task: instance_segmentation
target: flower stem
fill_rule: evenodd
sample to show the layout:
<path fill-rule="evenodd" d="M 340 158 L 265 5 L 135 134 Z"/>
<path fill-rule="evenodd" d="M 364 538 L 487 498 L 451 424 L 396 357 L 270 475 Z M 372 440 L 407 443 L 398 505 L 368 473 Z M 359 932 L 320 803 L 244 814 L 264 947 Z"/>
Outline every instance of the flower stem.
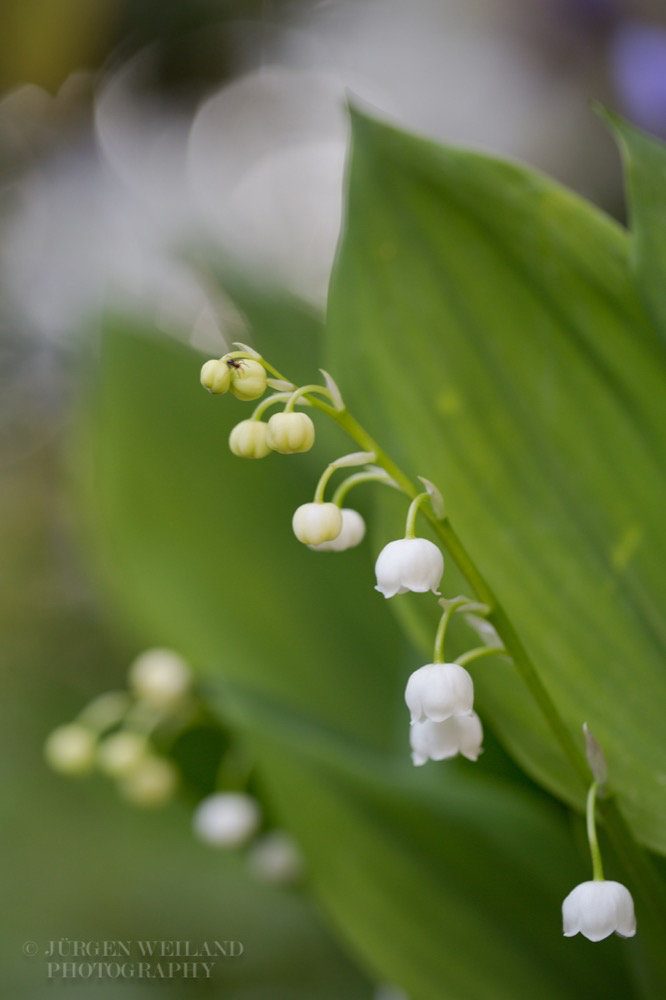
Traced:
<path fill-rule="evenodd" d="M 368 482 L 378 482 L 395 487 L 395 485 L 386 474 L 385 470 L 381 469 L 377 469 L 372 471 L 359 472 L 349 476 L 338 486 L 332 498 L 332 502 L 341 507 L 347 495 L 354 486 Z"/>
<path fill-rule="evenodd" d="M 595 810 L 598 785 L 595 780 L 590 787 L 587 797 L 586 808 L 587 835 L 592 859 L 593 871 L 593 879 L 596 881 L 603 881 L 604 879 L 602 860 L 597 838 L 595 818 Z"/>
<path fill-rule="evenodd" d="M 335 463 L 331 463 L 326 468 L 322 474 L 318 482 L 314 497 L 314 503 L 323 503 L 325 488 L 329 480 L 338 467 Z"/>
<path fill-rule="evenodd" d="M 468 651 L 457 657 L 455 662 L 462 666 L 464 666 L 478 659 L 492 655 L 507 655 L 504 647 L 486 646 L 481 646 Z"/>
<path fill-rule="evenodd" d="M 415 526 L 416 518 L 419 508 L 430 496 L 428 492 L 424 492 L 417 495 L 412 501 L 409 508 L 406 521 L 405 536 L 406 540 L 415 538 Z"/>

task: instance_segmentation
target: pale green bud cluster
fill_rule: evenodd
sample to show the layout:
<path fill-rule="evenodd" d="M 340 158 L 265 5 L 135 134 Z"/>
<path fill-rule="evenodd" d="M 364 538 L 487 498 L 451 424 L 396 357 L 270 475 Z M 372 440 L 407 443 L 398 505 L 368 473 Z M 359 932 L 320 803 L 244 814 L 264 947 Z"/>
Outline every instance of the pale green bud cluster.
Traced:
<path fill-rule="evenodd" d="M 179 773 L 171 760 L 156 751 L 153 732 L 161 727 L 173 725 L 174 719 L 189 713 L 191 677 L 188 665 L 179 655 L 169 649 L 150 649 L 136 658 L 129 670 L 129 691 L 109 692 L 98 697 L 85 708 L 75 722 L 56 728 L 47 738 L 44 748 L 45 760 L 57 772 L 71 776 L 87 774 L 96 769 L 116 782 L 119 792 L 135 804 L 150 807 L 162 805 L 172 797 L 179 783 Z"/>
<path fill-rule="evenodd" d="M 202 386 L 213 394 L 220 395 L 230 391 L 237 398 L 244 401 L 254 400 L 263 395 L 267 385 L 267 376 L 265 368 L 259 361 L 248 358 L 237 359 L 232 355 L 226 355 L 219 359 L 212 359 L 204 363 L 201 370 L 200 379 Z"/>

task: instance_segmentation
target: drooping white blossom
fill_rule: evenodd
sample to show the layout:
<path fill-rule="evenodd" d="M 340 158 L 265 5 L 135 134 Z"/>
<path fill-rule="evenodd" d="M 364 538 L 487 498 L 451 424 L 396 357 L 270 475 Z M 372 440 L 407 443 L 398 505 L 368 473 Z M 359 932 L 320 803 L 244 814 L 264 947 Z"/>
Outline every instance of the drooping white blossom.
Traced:
<path fill-rule="evenodd" d="M 596 880 L 582 883 L 575 887 L 565 899 L 562 905 L 563 929 L 564 936 L 570 937 L 580 932 L 591 941 L 599 941 L 615 933 L 622 937 L 632 937 L 636 932 L 636 921 L 632 896 L 627 888 L 619 882 L 604 880 Z"/>
<path fill-rule="evenodd" d="M 350 508 L 341 508 L 342 526 L 340 533 L 335 539 L 315 545 L 308 546 L 315 551 L 339 552 L 357 546 L 364 539 L 366 528 L 365 522 L 361 514 Z"/>
<path fill-rule="evenodd" d="M 414 723 L 410 728 L 410 740 L 413 764 L 420 766 L 430 760 L 438 761 L 454 757 L 459 754 L 472 761 L 476 761 L 481 752 L 483 734 L 480 721 L 475 712 L 468 715 L 454 715 L 440 722 L 435 722 L 429 719 Z"/>
<path fill-rule="evenodd" d="M 329 502 L 312 502 L 299 506 L 292 517 L 292 528 L 298 540 L 307 545 L 317 545 L 337 538 L 342 529 L 342 517 L 340 509 L 336 504 Z"/>
<path fill-rule="evenodd" d="M 473 706 L 474 690 L 472 678 L 465 668 L 455 663 L 425 665 L 414 672 L 409 678 L 405 692 L 405 701 L 410 711 L 413 724 L 428 719 L 437 722 L 441 722 L 455 715 L 470 715 Z"/>
<path fill-rule="evenodd" d="M 377 559 L 375 569 L 377 580 L 376 589 L 387 598 L 410 591 L 417 592 L 431 591 L 436 593 L 443 574 L 444 562 L 442 554 L 438 547 L 425 538 L 406 538 L 390 542 L 382 550 Z"/>
<path fill-rule="evenodd" d="M 248 794 L 236 792 L 220 792 L 208 796 L 200 802 L 193 816 L 193 830 L 198 837 L 213 846 L 228 847 L 237 846 L 247 841 L 256 831 L 259 825 L 261 816 L 258 802 Z"/>

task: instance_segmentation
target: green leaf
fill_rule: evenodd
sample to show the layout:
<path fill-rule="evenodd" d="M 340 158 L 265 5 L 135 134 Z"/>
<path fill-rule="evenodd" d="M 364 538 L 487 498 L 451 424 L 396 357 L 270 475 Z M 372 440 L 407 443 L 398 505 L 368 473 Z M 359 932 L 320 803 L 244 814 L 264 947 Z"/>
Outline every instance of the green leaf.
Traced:
<path fill-rule="evenodd" d="M 490 778 L 480 767 L 463 764 L 415 770 L 406 763 L 353 752 L 311 733 L 303 753 L 304 721 L 276 716 L 270 705 L 244 701 L 246 724 L 260 753 L 262 770 L 280 807 L 305 850 L 313 886 L 345 936 L 378 975 L 401 986 L 412 1000 L 483 1000 L 487 997 L 510 1000 L 523 996 L 562 998 L 590 996 L 608 990 L 635 992 L 621 961 L 639 956 L 640 944 L 613 941 L 602 951 L 592 952 L 587 941 L 562 938 L 560 902 L 577 881 L 586 878 L 586 863 L 573 848 L 565 812 L 532 791 Z"/>
<path fill-rule="evenodd" d="M 619 142 L 623 155 L 631 221 L 630 248 L 629 257 L 639 291 L 662 339 L 666 341 L 666 146 L 661 142 L 639 131 L 621 118 L 602 111 L 602 115 L 612 128 Z"/>
<path fill-rule="evenodd" d="M 610 781 L 637 836 L 647 845 L 666 851 L 666 800 L 664 796 L 663 707 L 666 702 L 666 520 L 663 515 L 666 492 L 666 355 L 641 307 L 627 264 L 627 234 L 599 212 L 550 181 L 513 164 L 434 145 L 355 115 L 346 227 L 330 297 L 328 362 L 350 407 L 412 476 L 426 476 L 441 488 L 453 523 L 510 615 L 582 750 L 582 724 L 587 721 L 608 758 Z M 472 667 L 481 710 L 523 768 L 565 800 L 581 805 L 583 791 L 511 665 L 484 659 Z M 399 596 L 392 604 L 399 615 L 404 607 Z"/>
<path fill-rule="evenodd" d="M 229 455 L 225 441 L 230 423 L 248 408 L 208 396 L 197 385 L 198 358 L 180 346 L 144 336 L 138 329 L 116 321 L 106 331 L 87 445 L 92 470 L 87 493 L 104 570 L 119 600 L 147 641 L 174 645 L 196 664 L 211 698 L 236 724 L 255 753 L 268 798 L 303 845 L 313 886 L 340 931 L 380 978 L 401 983 L 413 1000 L 483 1000 L 487 997 L 587 998 L 594 988 L 632 990 L 624 963 L 628 953 L 618 940 L 596 950 L 586 941 L 561 938 L 560 899 L 587 874 L 587 858 L 572 846 L 564 812 L 506 768 L 490 740 L 489 764 L 412 769 L 407 756 L 407 714 L 401 700 L 410 660 L 383 601 L 374 591 L 368 549 L 330 557 L 301 549 L 290 535 L 289 513 L 313 488 L 323 458 L 309 454 L 245 464 Z"/>

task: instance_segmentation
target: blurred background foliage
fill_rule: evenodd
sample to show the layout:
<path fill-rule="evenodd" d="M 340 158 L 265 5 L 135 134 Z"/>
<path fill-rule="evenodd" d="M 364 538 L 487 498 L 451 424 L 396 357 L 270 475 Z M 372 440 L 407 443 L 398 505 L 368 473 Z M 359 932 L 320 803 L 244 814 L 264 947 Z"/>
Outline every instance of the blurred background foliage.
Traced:
<path fill-rule="evenodd" d="M 22 941 L 67 937 L 238 938 L 248 951 L 239 967 L 224 966 L 217 987 L 234 1000 L 372 996 L 377 942 L 366 941 L 362 970 L 302 895 L 257 884 L 236 857 L 222 856 L 193 841 L 184 802 L 155 815 L 131 811 L 97 781 L 71 784 L 47 772 L 40 749 L 46 734 L 100 692 L 122 684 L 129 661 L 142 647 L 168 638 L 147 628 L 145 612 L 130 623 L 100 588 L 84 540 L 84 514 L 70 471 L 80 468 L 81 437 L 72 438 L 81 390 L 99 350 L 100 312 L 109 299 L 141 317 L 135 334 L 190 340 L 195 348 L 221 353 L 225 343 L 281 315 L 296 344 L 306 344 L 318 328 L 337 231 L 346 129 L 340 109 L 345 88 L 390 119 L 441 140 L 495 150 L 546 170 L 621 217 L 621 177 L 613 145 L 585 106 L 590 97 L 602 100 L 658 135 L 666 135 L 666 21 L 660 3 L 611 0 L 473 1 L 401 3 L 186 0 L 9 0 L 0 10 L 0 469 L 2 718 L 6 899 L 1 955 L 13 996 L 38 996 L 47 989 L 41 968 L 21 954 Z M 531 787 L 491 740 L 485 766 L 511 785 Z M 194 252 L 211 267 L 205 282 L 191 279 Z M 621 997 L 628 990 L 617 957 L 609 962 Z M 397 726 L 385 738 L 397 746 L 399 701 L 385 708 Z M 95 983 L 96 993 L 118 995 L 118 984 Z M 196 389 L 194 353 L 184 379 Z M 301 358 L 303 379 L 312 369 L 313 353 Z M 229 274 L 251 273 L 250 291 Z M 415 654 L 404 651 L 395 679 Z M 551 819 L 564 838 L 565 818 Z M 123 997 L 143 991 L 124 983 Z M 275 756 L 275 773 L 289 766 Z M 146 384 L 137 379 L 130 399 Z"/>

